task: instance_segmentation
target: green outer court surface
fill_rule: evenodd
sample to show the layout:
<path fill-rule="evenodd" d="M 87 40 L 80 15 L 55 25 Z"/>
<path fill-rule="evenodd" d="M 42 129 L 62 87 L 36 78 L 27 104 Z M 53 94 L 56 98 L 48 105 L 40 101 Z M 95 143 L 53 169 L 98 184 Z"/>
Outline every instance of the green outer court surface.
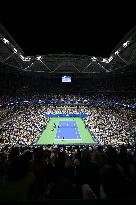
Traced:
<path fill-rule="evenodd" d="M 38 145 L 57 144 L 57 145 L 60 144 L 93 144 L 94 142 L 93 137 L 92 139 L 91 133 L 87 130 L 89 129 L 85 128 L 85 124 L 83 120 L 79 117 L 54 117 L 52 118 L 51 118 L 47 125 L 48 126 L 44 129 L 37 142 Z M 59 123 L 59 121 L 71 121 L 71 119 L 73 119 L 75 120 L 78 127 L 78 130 L 80 134 L 80 139 L 75 140 L 75 139 L 72 140 L 68 139 L 58 140 L 55 138 L 56 136 L 57 131 Z M 53 128 L 54 123 L 55 123 L 57 127 L 55 129 L 54 127 L 54 131 L 51 131 Z"/>

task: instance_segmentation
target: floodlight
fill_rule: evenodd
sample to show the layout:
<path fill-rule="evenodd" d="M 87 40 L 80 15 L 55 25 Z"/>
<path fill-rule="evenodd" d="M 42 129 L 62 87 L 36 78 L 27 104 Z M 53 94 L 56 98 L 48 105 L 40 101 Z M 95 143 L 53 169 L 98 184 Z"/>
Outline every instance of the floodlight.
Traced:
<path fill-rule="evenodd" d="M 5 38 L 3 38 L 3 40 L 5 44 L 10 42 Z"/>

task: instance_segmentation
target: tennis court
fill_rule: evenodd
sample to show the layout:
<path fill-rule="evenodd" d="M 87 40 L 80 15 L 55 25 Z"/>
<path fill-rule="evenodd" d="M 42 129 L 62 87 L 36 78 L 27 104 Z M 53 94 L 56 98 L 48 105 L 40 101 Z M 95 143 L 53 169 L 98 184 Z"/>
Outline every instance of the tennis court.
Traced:
<path fill-rule="evenodd" d="M 81 140 L 80 134 L 78 128 L 78 127 L 75 120 L 71 121 L 60 121 L 58 127 L 56 135 L 56 139 L 59 140 L 63 139 L 66 140 L 64 139 L 75 140 Z"/>
<path fill-rule="evenodd" d="M 93 144 L 94 142 L 93 138 L 91 134 L 87 128 L 86 129 L 85 124 L 82 118 L 78 117 L 52 117 L 48 123 L 46 128 L 43 131 L 39 137 L 38 141 L 37 142 L 38 145 L 43 144 L 41 145 L 48 144 Z"/>

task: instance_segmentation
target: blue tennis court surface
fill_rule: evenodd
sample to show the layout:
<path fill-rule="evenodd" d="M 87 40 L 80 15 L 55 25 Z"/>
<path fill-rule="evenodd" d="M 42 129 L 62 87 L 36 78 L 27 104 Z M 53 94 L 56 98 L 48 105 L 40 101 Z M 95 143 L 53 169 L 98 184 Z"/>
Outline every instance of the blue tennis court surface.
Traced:
<path fill-rule="evenodd" d="M 56 139 L 59 139 L 57 140 L 62 139 L 60 140 L 65 139 L 73 139 L 78 140 L 78 139 L 80 140 L 81 139 L 80 134 L 78 130 L 78 125 L 77 127 L 76 121 L 72 120 L 74 121 L 60 121 L 59 124 L 56 135 Z"/>

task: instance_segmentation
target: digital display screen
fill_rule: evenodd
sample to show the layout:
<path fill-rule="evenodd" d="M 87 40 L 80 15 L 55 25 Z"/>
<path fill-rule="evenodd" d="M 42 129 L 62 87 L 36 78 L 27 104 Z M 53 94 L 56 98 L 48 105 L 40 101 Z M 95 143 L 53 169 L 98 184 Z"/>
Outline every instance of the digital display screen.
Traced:
<path fill-rule="evenodd" d="M 66 76 L 62 76 L 62 82 L 67 83 L 67 82 L 70 83 L 71 81 L 71 76 L 64 75 Z"/>

